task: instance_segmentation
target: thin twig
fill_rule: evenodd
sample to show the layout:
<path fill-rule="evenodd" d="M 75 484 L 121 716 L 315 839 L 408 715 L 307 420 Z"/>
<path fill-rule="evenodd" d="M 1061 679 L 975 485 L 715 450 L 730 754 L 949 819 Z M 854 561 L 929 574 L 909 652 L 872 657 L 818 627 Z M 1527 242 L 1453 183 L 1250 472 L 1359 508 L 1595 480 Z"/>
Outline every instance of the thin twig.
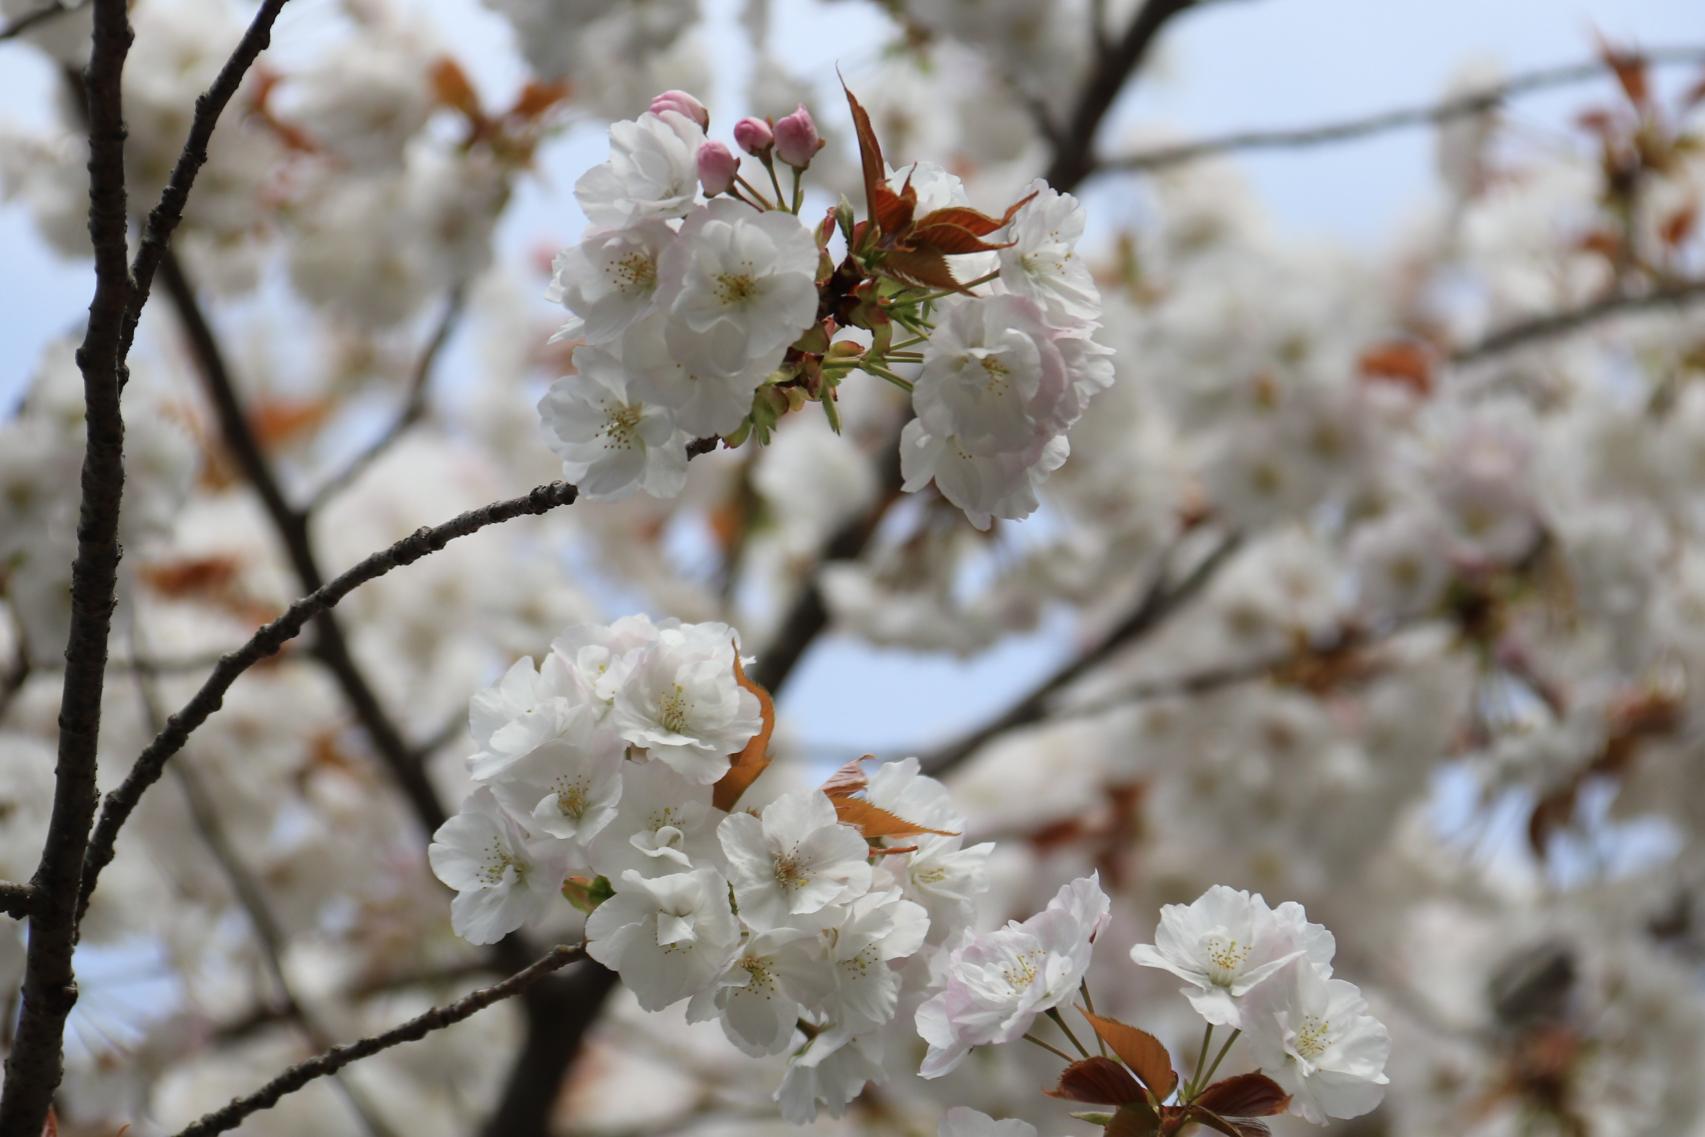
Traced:
<path fill-rule="evenodd" d="M 303 512 L 312 515 L 350 485 L 405 434 L 424 417 L 428 404 L 427 395 L 435 363 L 465 309 L 464 291 L 458 287 L 451 292 L 441 316 L 413 368 L 408 392 L 401 409 L 382 433 L 358 453 L 341 469 L 330 476 L 311 496 Z"/>
<path fill-rule="evenodd" d="M 248 918 L 285 1017 L 294 1021 L 309 1046 L 320 1051 L 332 1046 L 331 1037 L 297 997 L 284 966 L 285 934 L 267 899 L 260 881 L 250 872 L 226 832 L 215 803 L 196 772 L 188 763 L 178 762 L 171 768 L 185 799 L 191 824 Z M 372 1137 L 394 1137 L 394 1132 L 363 1093 L 341 1076 L 336 1077 L 338 1088 L 352 1112 Z M 162 716 L 154 688 L 155 675 L 145 667 L 134 670 L 138 695 L 151 728 L 156 732 L 162 728 Z M 140 633 L 133 625 L 132 642 L 140 642 Z"/>
<path fill-rule="evenodd" d="M 232 1130 L 250 1116 L 275 1105 L 280 1099 L 359 1060 L 407 1042 L 414 1041 L 466 1019 L 486 1007 L 523 992 L 539 980 L 584 956 L 584 946 L 559 945 L 525 968 L 498 983 L 476 991 L 456 1001 L 432 1009 L 388 1031 L 344 1045 L 335 1046 L 288 1069 L 261 1088 L 205 1116 L 180 1131 L 175 1137 L 206 1137 Z"/>
<path fill-rule="evenodd" d="M 124 383 L 123 323 L 130 298 L 122 76 L 132 37 L 126 0 L 95 0 L 90 60 L 85 75 L 89 149 L 89 225 L 96 279 L 85 335 L 75 355 L 84 386 L 86 444 L 81 473 L 77 550 L 72 568 L 71 615 L 61 700 L 54 796 L 41 858 L 35 871 L 21 1010 L 0 1093 L 0 1137 L 40 1137 L 63 1074 L 64 1023 L 78 997 L 72 958 L 76 941 L 79 884 L 98 798 L 97 759 L 106 663 L 120 554 L 118 527 L 124 476 L 124 425 L 119 397 Z"/>
<path fill-rule="evenodd" d="M 50 22 L 60 17 L 83 7 L 85 2 L 63 4 L 52 0 L 41 7 L 26 13 L 0 29 L 0 43 L 17 37 L 37 26 Z"/>
<path fill-rule="evenodd" d="M 122 348 L 128 353 L 143 308 L 149 296 L 153 279 L 166 253 L 172 233 L 182 219 L 195 179 L 208 158 L 207 150 L 220 117 L 258 56 L 270 45 L 273 26 L 287 0 L 262 0 L 246 31 L 207 90 L 197 98 L 189 132 L 159 200 L 148 216 L 131 270 L 134 286 L 123 329 Z"/>
<path fill-rule="evenodd" d="M 159 779 L 167 761 L 182 748 L 189 736 L 219 708 L 229 687 L 250 667 L 274 654 L 320 614 L 332 608 L 356 588 L 444 548 L 450 542 L 519 517 L 540 515 L 574 502 L 579 492 L 572 484 L 557 482 L 539 486 L 526 494 L 472 509 L 436 526 L 422 528 L 367 557 L 312 592 L 293 602 L 282 614 L 256 631 L 244 645 L 222 656 L 202 686 L 180 710 L 167 718 L 166 724 L 138 757 L 124 781 L 106 796 L 89 850 L 84 874 L 82 903 L 85 907 L 105 866 L 112 860 L 118 834 L 146 790 Z M 706 438 L 688 446 L 689 458 L 708 452 L 716 442 Z"/>
<path fill-rule="evenodd" d="M 1138 606 L 1093 648 L 1067 662 L 1003 714 L 929 757 L 924 764 L 926 771 L 936 777 L 956 767 L 998 735 L 1038 722 L 1047 717 L 1054 696 L 1123 648 L 1149 635 L 1198 593 L 1241 546 L 1241 537 L 1232 533 L 1203 557 L 1178 584 L 1168 587 L 1164 564 Z"/>
<path fill-rule="evenodd" d="M 1563 311 L 1508 325 L 1491 333 L 1479 341 L 1453 352 L 1451 362 L 1460 365 L 1474 363 L 1535 343 L 1571 334 L 1609 317 L 1659 308 L 1685 305 L 1705 300 L 1705 280 L 1690 280 L 1663 285 L 1644 293 L 1622 293 Z"/>
<path fill-rule="evenodd" d="M 1607 75 L 1607 64 L 1602 58 L 1584 62 L 1538 70 L 1483 89 L 1429 104 L 1399 108 L 1309 127 L 1243 131 L 1101 159 L 1093 169 L 1097 173 L 1159 170 L 1229 153 L 1268 150 L 1296 150 L 1361 138 L 1396 129 L 1441 124 L 1464 117 L 1487 113 L 1512 98 L 1553 87 L 1569 85 Z M 1705 47 L 1672 47 L 1637 53 L 1634 57 L 1652 65 L 1705 63 Z"/>

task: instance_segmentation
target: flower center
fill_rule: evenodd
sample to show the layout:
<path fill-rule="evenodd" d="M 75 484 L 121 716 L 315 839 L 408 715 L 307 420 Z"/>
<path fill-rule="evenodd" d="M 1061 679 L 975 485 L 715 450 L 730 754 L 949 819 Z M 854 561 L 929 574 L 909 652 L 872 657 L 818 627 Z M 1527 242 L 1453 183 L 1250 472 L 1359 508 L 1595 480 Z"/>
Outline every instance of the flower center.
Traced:
<path fill-rule="evenodd" d="M 715 278 L 716 285 L 715 290 L 718 301 L 725 306 L 732 306 L 742 304 L 752 299 L 757 293 L 758 289 L 756 280 L 750 272 L 742 273 L 720 273 Z"/>
<path fill-rule="evenodd" d="M 675 734 L 687 734 L 690 722 L 689 715 L 690 705 L 680 684 L 675 684 L 671 692 L 664 695 L 660 701 L 659 720 L 666 729 Z"/>
<path fill-rule="evenodd" d="M 1294 1043 L 1294 1048 L 1297 1054 L 1310 1061 L 1317 1059 L 1327 1048 L 1330 1043 L 1330 1025 L 1329 1021 L 1311 1015 L 1304 1018 L 1301 1029 L 1297 1033 Z"/>
<path fill-rule="evenodd" d="M 1002 969 L 1001 975 L 1013 991 L 1022 991 L 1033 983 L 1039 974 L 1038 963 L 1045 954 L 1042 949 L 1037 948 L 1017 954 L 1008 967 Z"/>
<path fill-rule="evenodd" d="M 785 891 L 792 892 L 808 883 L 809 875 L 804 864 L 792 853 L 778 855 L 774 860 L 773 876 L 777 884 Z"/>
<path fill-rule="evenodd" d="M 770 962 L 762 957 L 749 955 L 740 960 L 740 967 L 746 971 L 750 977 L 749 990 L 762 994 L 767 998 L 771 997 L 776 987 L 776 982 Z"/>
<path fill-rule="evenodd" d="M 525 882 L 528 867 L 526 863 L 512 855 L 495 837 L 488 849 L 478 878 L 486 885 L 494 887 L 502 884 L 507 870 L 513 868 L 517 882 Z"/>
<path fill-rule="evenodd" d="M 582 817 L 588 803 L 587 785 L 583 782 L 578 782 L 567 786 L 559 786 L 556 796 L 557 805 L 561 813 L 566 817 L 578 820 Z"/>
<path fill-rule="evenodd" d="M 654 290 L 656 282 L 656 262 L 644 252 L 634 251 L 609 263 L 608 271 L 616 290 L 627 295 L 644 295 Z"/>
<path fill-rule="evenodd" d="M 637 428 L 643 414 L 643 407 L 632 404 L 614 404 L 606 407 L 606 421 L 602 433 L 606 440 L 604 449 L 631 449 L 636 444 Z"/>
<path fill-rule="evenodd" d="M 1234 938 L 1218 935 L 1210 935 L 1205 941 L 1206 956 L 1211 968 L 1211 976 L 1216 985 L 1227 986 L 1247 961 L 1251 948 Z"/>

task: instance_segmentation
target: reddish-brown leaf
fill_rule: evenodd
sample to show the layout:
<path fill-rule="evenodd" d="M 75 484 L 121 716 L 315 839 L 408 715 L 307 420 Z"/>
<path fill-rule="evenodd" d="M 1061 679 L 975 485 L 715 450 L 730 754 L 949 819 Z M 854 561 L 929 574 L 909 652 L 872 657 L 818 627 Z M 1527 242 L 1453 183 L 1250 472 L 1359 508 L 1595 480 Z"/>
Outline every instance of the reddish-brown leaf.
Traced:
<path fill-rule="evenodd" d="M 882 263 L 882 269 L 890 275 L 905 282 L 969 294 L 968 290 L 954 277 L 942 253 L 932 250 L 896 250 L 888 253 Z"/>
<path fill-rule="evenodd" d="M 531 80 L 524 85 L 507 114 L 522 119 L 532 119 L 552 109 L 571 96 L 572 86 L 566 81 L 547 82 L 538 80 Z"/>
<path fill-rule="evenodd" d="M 1281 1087 L 1270 1078 L 1258 1072 L 1251 1072 L 1222 1079 L 1210 1085 L 1195 1098 L 1195 1104 L 1222 1116 L 1233 1118 L 1246 1118 L 1272 1116 L 1283 1112 L 1288 1107 L 1289 1097 Z"/>
<path fill-rule="evenodd" d="M 847 99 L 859 145 L 862 174 L 867 204 L 867 217 L 876 218 L 878 200 L 877 187 L 884 184 L 886 171 L 881 149 L 869 116 L 843 80 L 843 90 Z"/>
<path fill-rule="evenodd" d="M 1126 1105 L 1119 1108 L 1104 1130 L 1104 1137 L 1153 1137 L 1159 1130 L 1159 1119 L 1145 1102 Z"/>
<path fill-rule="evenodd" d="M 852 796 L 868 787 L 868 779 L 861 769 L 863 763 L 874 759 L 874 755 L 866 754 L 852 760 L 837 769 L 823 785 L 820 790 L 831 799 Z"/>
<path fill-rule="evenodd" d="M 908 243 L 920 248 L 934 249 L 949 255 L 994 251 L 1011 246 L 1012 242 L 998 243 L 988 243 L 970 229 L 944 222 L 925 224 L 921 222 L 908 234 Z"/>
<path fill-rule="evenodd" d="M 1157 1101 L 1164 1101 L 1176 1087 L 1178 1079 L 1165 1046 L 1151 1034 L 1133 1026 L 1085 1011 L 1085 1016 L 1098 1036 L 1118 1055 L 1153 1092 Z"/>
<path fill-rule="evenodd" d="M 1599 56 L 1612 71 L 1619 85 L 1631 103 L 1642 108 L 1649 104 L 1650 90 L 1645 59 L 1637 54 L 1614 47 L 1600 37 Z"/>
<path fill-rule="evenodd" d="M 762 724 L 759 731 L 738 754 L 733 757 L 729 771 L 713 786 L 713 802 L 719 809 L 732 810 L 745 790 L 751 785 L 770 763 L 768 748 L 775 726 L 775 713 L 773 701 L 767 691 L 746 676 L 736 649 L 734 663 L 734 674 L 738 684 L 755 695 L 760 703 Z"/>
<path fill-rule="evenodd" d="M 429 79 L 434 95 L 439 103 L 457 111 L 474 120 L 481 118 L 481 110 L 478 95 L 466 73 L 455 60 L 446 55 L 434 61 L 429 70 Z"/>
<path fill-rule="evenodd" d="M 1268 1137 L 1270 1131 L 1267 1125 L 1259 1120 L 1228 1118 L 1193 1103 L 1185 1111 L 1186 1119 L 1214 1130 L 1229 1137 Z"/>
<path fill-rule="evenodd" d="M 1698 201 L 1690 201 L 1670 215 L 1660 226 L 1660 236 L 1667 246 L 1673 249 L 1683 245 L 1696 229 L 1699 216 Z"/>
<path fill-rule="evenodd" d="M 908 184 L 898 194 L 884 182 L 879 182 L 875 185 L 871 215 L 881 232 L 887 236 L 901 232 L 911 225 L 916 203 L 916 193 Z"/>
<path fill-rule="evenodd" d="M 1432 359 L 1428 351 L 1421 345 L 1412 341 L 1398 340 L 1372 346 L 1363 352 L 1358 361 L 1359 372 L 1365 377 L 1392 381 L 1411 388 L 1419 395 L 1427 395 L 1432 389 Z"/>
<path fill-rule="evenodd" d="M 952 831 L 934 829 L 906 820 L 863 799 L 852 797 L 841 797 L 832 799 L 839 821 L 859 829 L 866 839 L 894 837 L 901 838 L 930 834 L 948 836 L 957 835 Z"/>
<path fill-rule="evenodd" d="M 1057 1087 L 1043 1091 L 1049 1096 L 1083 1103 L 1121 1106 L 1141 1102 L 1146 1107 L 1147 1101 L 1143 1089 L 1129 1071 L 1110 1058 L 1092 1057 L 1075 1062 L 1063 1069 Z"/>
<path fill-rule="evenodd" d="M 935 210 L 917 220 L 919 229 L 938 224 L 951 225 L 968 231 L 977 236 L 985 236 L 1002 228 L 1011 217 L 996 218 L 969 207 L 961 206 L 951 206 Z"/>

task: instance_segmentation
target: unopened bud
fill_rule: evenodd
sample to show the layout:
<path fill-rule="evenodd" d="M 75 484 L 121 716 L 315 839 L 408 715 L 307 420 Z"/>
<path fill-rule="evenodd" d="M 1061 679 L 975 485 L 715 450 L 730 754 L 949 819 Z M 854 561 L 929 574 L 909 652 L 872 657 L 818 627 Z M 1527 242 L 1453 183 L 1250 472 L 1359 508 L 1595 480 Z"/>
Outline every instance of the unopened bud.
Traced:
<path fill-rule="evenodd" d="M 756 157 L 765 157 L 774 146 L 774 137 L 770 125 L 763 120 L 755 117 L 746 117 L 738 121 L 733 128 L 733 136 L 736 143 L 743 151 Z"/>
<path fill-rule="evenodd" d="M 776 121 L 774 128 L 776 155 L 785 163 L 797 169 L 803 170 L 808 167 L 815 154 L 825 145 L 808 111 L 801 105 L 792 113 Z"/>
<path fill-rule="evenodd" d="M 665 111 L 674 111 L 698 123 L 701 129 L 708 129 L 710 118 L 708 110 L 697 98 L 686 92 L 672 89 L 659 94 L 652 99 L 649 108 L 650 113 L 661 114 Z"/>
<path fill-rule="evenodd" d="M 702 144 L 697 151 L 697 169 L 700 182 L 706 196 L 712 197 L 727 192 L 733 187 L 739 167 L 739 159 L 721 142 L 711 141 Z"/>

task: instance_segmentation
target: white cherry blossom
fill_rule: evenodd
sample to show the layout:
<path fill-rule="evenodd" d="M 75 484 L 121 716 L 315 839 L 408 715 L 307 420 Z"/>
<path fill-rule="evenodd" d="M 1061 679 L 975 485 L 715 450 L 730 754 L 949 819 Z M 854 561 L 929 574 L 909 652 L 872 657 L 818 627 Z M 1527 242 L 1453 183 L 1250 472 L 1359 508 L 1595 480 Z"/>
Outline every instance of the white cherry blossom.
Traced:
<path fill-rule="evenodd" d="M 718 1018 L 728 1039 L 748 1055 L 759 1056 L 782 1053 L 794 1036 L 802 1008 L 783 976 L 807 961 L 811 945 L 801 944 L 813 934 L 805 928 L 781 928 L 749 936 L 725 971 L 695 996 L 688 1009 L 688 1019 L 695 1022 Z"/>
<path fill-rule="evenodd" d="M 719 852 L 715 828 L 723 814 L 711 804 L 711 787 L 687 781 L 662 762 L 629 762 L 622 769 L 622 788 L 616 814 L 601 830 L 586 853 L 591 869 L 613 881 L 630 871 L 645 876 L 663 876 L 717 863 Z"/>
<path fill-rule="evenodd" d="M 735 673 L 734 632 L 724 624 L 708 624 L 660 626 L 656 639 L 641 650 L 624 678 L 614 704 L 611 721 L 622 737 L 691 781 L 709 786 L 728 772 L 731 755 L 738 753 L 763 725 L 758 697 L 738 683 Z"/>
<path fill-rule="evenodd" d="M 659 309 L 667 312 L 666 339 L 673 358 L 691 366 L 726 374 L 742 374 L 755 365 L 768 369 L 779 362 L 782 351 L 816 320 L 818 300 L 815 280 L 820 255 L 813 235 L 790 212 L 761 212 L 729 198 L 717 198 L 690 215 L 660 261 Z"/>
<path fill-rule="evenodd" d="M 678 425 L 692 436 L 726 435 L 737 429 L 751 409 L 754 392 L 772 372 L 775 358 L 758 358 L 730 371 L 716 368 L 707 353 L 680 354 L 672 350 L 666 337 L 667 319 L 655 314 L 632 326 L 622 340 L 622 358 L 635 395 L 669 409 Z"/>
<path fill-rule="evenodd" d="M 1242 1026 L 1241 1000 L 1261 983 L 1301 956 L 1327 970 L 1335 947 L 1331 933 L 1318 924 L 1309 923 L 1300 905 L 1290 901 L 1272 909 L 1260 895 L 1216 884 L 1190 905 L 1164 905 L 1154 945 L 1137 945 L 1131 949 L 1131 958 L 1140 965 L 1164 969 L 1187 982 L 1182 991 L 1197 1011 L 1212 1025 Z"/>
<path fill-rule="evenodd" d="M 795 925 L 798 918 L 812 916 L 829 907 L 855 899 L 869 888 L 872 878 L 868 847 L 860 832 L 838 821 L 832 801 L 818 790 L 783 795 L 766 805 L 760 817 L 744 813 L 729 815 L 719 826 L 718 835 L 743 920 L 758 930 Z"/>
<path fill-rule="evenodd" d="M 815 1120 L 821 1107 L 833 1118 L 845 1116 L 847 1107 L 869 1082 L 884 1079 L 882 1035 L 873 1033 L 859 1034 L 844 1027 L 836 1027 L 821 1032 L 790 1060 L 775 1096 L 784 1120 L 799 1126 Z"/>
<path fill-rule="evenodd" d="M 611 154 L 606 162 L 587 171 L 575 184 L 575 195 L 592 224 L 616 229 L 647 220 L 665 220 L 686 216 L 696 199 L 698 190 L 697 151 L 706 139 L 700 124 L 674 110 L 666 110 L 661 113 L 646 113 L 635 120 L 614 122 L 609 130 Z"/>
<path fill-rule="evenodd" d="M 939 435 L 953 435 L 985 451 L 1023 449 L 1069 426 L 1060 410 L 1069 386 L 1064 359 L 1036 304 L 1018 295 L 957 299 L 945 305 L 946 315 L 931 333 L 913 395 L 914 408 L 926 427 Z"/>
<path fill-rule="evenodd" d="M 540 666 L 530 657 L 522 657 L 510 666 L 498 684 L 476 693 L 470 701 L 469 720 L 471 732 L 479 749 L 469 760 L 470 773 L 477 779 L 488 780 L 502 774 L 509 766 L 549 740 L 557 738 L 569 728 L 570 718 L 578 701 L 577 692 L 561 659 L 548 654 Z"/>
<path fill-rule="evenodd" d="M 1019 211 L 1007 228 L 1005 237 L 1014 244 L 999 251 L 1001 282 L 1014 294 L 1036 302 L 1055 326 L 1083 325 L 1100 319 L 1102 311 L 1101 299 L 1088 265 L 1076 255 L 1076 246 L 1083 233 L 1085 218 L 1083 208 L 1072 195 L 1059 193 L 1038 178 L 1027 189 L 1036 195 Z"/>
<path fill-rule="evenodd" d="M 1369 1013 L 1366 1000 L 1354 984 L 1334 977 L 1305 958 L 1297 958 L 1261 987 L 1245 1020 L 1251 1055 L 1261 1069 L 1291 1095 L 1290 1111 L 1313 1123 L 1325 1125 L 1329 1119 L 1351 1119 L 1371 1112 L 1381 1101 L 1390 1078 L 1384 1072 L 1391 1045 L 1387 1028 Z"/>
<path fill-rule="evenodd" d="M 644 1010 L 659 1011 L 705 988 L 724 968 L 740 941 L 739 925 L 728 902 L 728 881 L 711 867 L 649 879 L 630 869 L 615 884 L 616 894 L 598 906 L 586 920 L 587 955 L 619 973 Z"/>
<path fill-rule="evenodd" d="M 593 345 L 613 343 L 651 309 L 658 282 L 658 258 L 674 237 L 674 231 L 664 222 L 646 221 L 622 229 L 596 230 L 557 255 L 547 298 L 564 306 L 576 317 L 552 338 L 578 337 Z"/>
<path fill-rule="evenodd" d="M 481 788 L 465 800 L 460 811 L 437 829 L 427 855 L 435 876 L 458 892 L 451 904 L 452 923 L 457 934 L 472 944 L 492 944 L 547 910 L 552 901 L 560 901 L 560 889 L 567 874 L 569 845 L 552 839 L 534 840 L 501 808 L 489 788 Z"/>
<path fill-rule="evenodd" d="M 631 395 L 623 365 L 617 356 L 600 348 L 582 347 L 574 353 L 578 373 L 557 379 L 539 405 L 540 415 L 550 435 L 550 446 L 563 460 L 565 476 L 578 487 L 583 498 L 594 501 L 618 497 L 637 488 L 655 497 L 673 497 L 685 483 L 688 436 L 664 407 L 646 403 Z"/>
<path fill-rule="evenodd" d="M 614 733 L 598 725 L 596 709 L 582 704 L 569 713 L 562 736 L 546 742 L 509 766 L 492 786 L 499 803 L 533 832 L 586 844 L 614 819 L 623 786 L 622 772 L 627 745 Z"/>

